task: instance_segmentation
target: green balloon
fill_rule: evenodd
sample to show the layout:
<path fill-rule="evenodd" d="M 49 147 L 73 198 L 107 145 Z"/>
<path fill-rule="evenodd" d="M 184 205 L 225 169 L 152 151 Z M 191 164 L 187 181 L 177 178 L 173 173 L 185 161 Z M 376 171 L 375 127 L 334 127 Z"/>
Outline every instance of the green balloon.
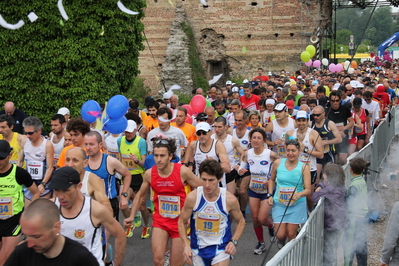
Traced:
<path fill-rule="evenodd" d="M 311 57 L 309 52 L 307 51 L 303 51 L 300 56 L 301 60 L 305 63 L 309 62 Z"/>
<path fill-rule="evenodd" d="M 310 54 L 310 58 L 311 58 L 315 55 L 316 51 L 315 47 L 313 45 L 309 45 L 306 47 L 306 51 Z"/>

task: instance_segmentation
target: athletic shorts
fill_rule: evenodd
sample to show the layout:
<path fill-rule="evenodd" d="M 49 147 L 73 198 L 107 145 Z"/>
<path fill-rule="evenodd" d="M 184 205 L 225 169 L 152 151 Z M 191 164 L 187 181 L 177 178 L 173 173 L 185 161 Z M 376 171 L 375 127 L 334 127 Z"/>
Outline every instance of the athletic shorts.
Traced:
<path fill-rule="evenodd" d="M 225 253 L 225 247 L 221 249 L 220 250 L 218 245 L 211 245 L 213 246 L 208 246 L 204 248 L 198 249 L 192 249 L 192 255 L 193 265 L 198 266 L 211 266 L 226 260 L 231 259 L 231 257 L 229 254 Z"/>
<path fill-rule="evenodd" d="M 117 197 L 116 197 L 112 199 L 109 199 L 113 212 L 113 216 L 119 223 L 119 201 Z"/>
<path fill-rule="evenodd" d="M 29 189 L 25 187 L 24 188 L 24 197 L 29 200 L 31 201 L 33 196 Z M 40 197 L 42 197 L 50 193 L 51 193 L 50 195 L 54 194 L 53 193 L 53 190 L 50 190 L 45 188 L 45 190 L 41 195 L 40 193 Z M 39 186 L 41 184 L 42 180 L 33 180 L 36 185 Z"/>
<path fill-rule="evenodd" d="M 133 174 L 135 175 L 131 175 L 131 182 L 130 186 L 134 192 L 138 192 L 139 191 L 141 186 L 143 182 L 143 179 L 142 174 Z"/>
<path fill-rule="evenodd" d="M 0 237 L 9 237 L 16 236 L 20 235 L 21 231 L 21 227 L 19 223 L 22 212 L 19 213 L 9 218 L 4 220 L 0 220 Z"/>
<path fill-rule="evenodd" d="M 231 183 L 229 182 L 236 181 L 239 177 L 240 179 L 240 177 L 235 169 L 233 169 L 230 173 L 226 173 L 225 175 L 226 179 L 226 184 Z"/>
<path fill-rule="evenodd" d="M 243 178 L 251 175 L 250 171 L 249 170 L 242 175 L 242 176 L 237 173 L 236 182 L 241 179 Z"/>
<path fill-rule="evenodd" d="M 257 198 L 261 200 L 260 201 L 266 200 L 267 198 L 267 193 L 257 193 L 250 189 L 248 189 L 248 196 L 253 198 Z"/>
<path fill-rule="evenodd" d="M 324 153 L 324 157 L 321 159 L 317 158 L 316 160 L 317 164 L 320 164 L 324 166 L 329 163 L 334 163 L 334 154 L 333 156 L 332 152 L 327 152 L 329 153 Z"/>
<path fill-rule="evenodd" d="M 358 141 L 357 137 L 353 137 L 349 140 L 349 144 L 357 145 L 357 139 Z"/>
<path fill-rule="evenodd" d="M 341 153 L 348 153 L 348 151 L 349 141 L 347 135 L 346 137 L 342 138 L 342 142 L 338 144 L 335 144 L 336 150 L 336 151 L 338 154 Z"/>
<path fill-rule="evenodd" d="M 366 140 L 366 134 L 361 134 L 363 135 L 357 135 L 357 139 L 360 140 Z"/>
<path fill-rule="evenodd" d="M 167 232 L 168 233 L 170 238 L 179 238 L 180 236 L 178 230 L 178 218 L 176 219 L 170 219 L 170 222 L 166 223 L 160 223 L 154 220 L 152 224 L 153 227 L 156 227 L 161 229 Z"/>
<path fill-rule="evenodd" d="M 310 172 L 311 180 L 311 181 L 312 186 L 315 182 L 317 177 L 317 169 L 316 171 L 312 171 Z"/>

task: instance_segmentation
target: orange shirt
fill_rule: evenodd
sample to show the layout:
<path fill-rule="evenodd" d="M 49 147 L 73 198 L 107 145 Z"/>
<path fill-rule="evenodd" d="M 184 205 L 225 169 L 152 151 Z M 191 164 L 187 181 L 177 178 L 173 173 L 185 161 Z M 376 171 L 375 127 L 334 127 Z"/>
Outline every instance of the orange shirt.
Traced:
<path fill-rule="evenodd" d="M 78 146 L 70 145 L 66 147 L 62 150 L 62 151 L 59 157 L 57 164 L 58 167 L 64 167 L 66 162 L 66 154 L 69 149 L 77 147 Z M 86 150 L 84 147 L 83 149 L 86 151 Z"/>
<path fill-rule="evenodd" d="M 156 117 L 155 119 L 150 116 L 147 116 L 147 118 L 143 124 L 144 125 L 145 125 L 148 131 L 148 132 L 155 128 L 159 127 L 158 119 Z"/>
<path fill-rule="evenodd" d="M 196 129 L 193 125 L 186 123 L 185 123 L 183 127 L 178 127 L 176 123 L 177 122 L 173 122 L 172 121 L 171 126 L 178 128 L 183 131 L 189 143 L 192 141 L 198 140 L 197 139 L 196 133 Z"/>

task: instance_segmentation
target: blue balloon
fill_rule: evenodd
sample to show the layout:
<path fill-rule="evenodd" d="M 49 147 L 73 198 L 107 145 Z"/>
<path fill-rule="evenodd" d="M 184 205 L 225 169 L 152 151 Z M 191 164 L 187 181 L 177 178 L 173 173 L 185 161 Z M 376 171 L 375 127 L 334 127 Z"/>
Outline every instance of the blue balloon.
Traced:
<path fill-rule="evenodd" d="M 129 103 L 126 97 L 122 95 L 114 95 L 109 101 L 106 110 L 108 116 L 112 119 L 116 119 L 120 118 L 126 114 L 128 110 L 129 106 Z"/>
<path fill-rule="evenodd" d="M 123 116 L 118 119 L 109 119 L 109 120 L 104 122 L 103 130 L 107 131 L 113 134 L 119 134 L 125 131 L 127 127 L 127 120 L 125 116 Z"/>
<path fill-rule="evenodd" d="M 89 100 L 84 103 L 81 108 L 81 115 L 84 120 L 90 123 L 92 123 L 96 121 L 96 118 L 100 118 L 101 116 L 101 108 L 99 104 L 95 101 L 93 100 Z"/>

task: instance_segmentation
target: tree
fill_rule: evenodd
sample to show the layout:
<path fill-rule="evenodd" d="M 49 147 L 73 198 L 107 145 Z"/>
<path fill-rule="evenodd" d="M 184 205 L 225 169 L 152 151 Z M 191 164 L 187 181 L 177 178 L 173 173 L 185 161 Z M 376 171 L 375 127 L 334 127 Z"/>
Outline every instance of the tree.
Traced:
<path fill-rule="evenodd" d="M 0 14 L 9 24 L 14 24 L 23 19 L 26 24 L 18 30 L 11 30 L 0 27 L 0 101 L 14 101 L 16 105 L 30 115 L 36 115 L 46 123 L 58 108 L 65 106 L 69 108 L 73 116 L 79 115 L 79 109 L 84 102 L 93 98 L 102 104 L 113 95 L 126 91 L 132 86 L 135 77 L 139 73 L 138 66 L 139 51 L 144 49 L 142 32 L 144 27 L 140 20 L 144 16 L 143 9 L 146 5 L 144 0 L 127 0 L 123 1 L 127 8 L 141 13 L 135 16 L 124 13 L 117 7 L 117 0 L 80 0 L 76 1 L 68 0 L 63 1 L 64 7 L 69 17 L 67 21 L 63 19 L 58 9 L 56 0 L 47 1 L 37 0 L 0 1 Z M 30 22 L 25 16 L 33 11 L 39 18 L 34 22 Z"/>
<path fill-rule="evenodd" d="M 353 34 L 350 30 L 346 29 L 343 29 L 336 32 L 336 40 L 337 44 L 346 45 L 348 45 L 350 41 L 350 35 L 354 35 Z"/>

